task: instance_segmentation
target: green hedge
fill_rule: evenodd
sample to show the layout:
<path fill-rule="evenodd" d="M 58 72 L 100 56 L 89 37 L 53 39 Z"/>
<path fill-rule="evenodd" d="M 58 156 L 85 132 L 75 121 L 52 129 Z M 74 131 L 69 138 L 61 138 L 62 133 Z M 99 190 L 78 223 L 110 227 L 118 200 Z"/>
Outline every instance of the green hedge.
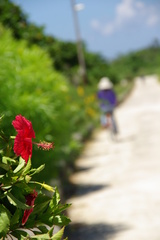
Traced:
<path fill-rule="evenodd" d="M 16 114 L 21 114 L 31 121 L 36 134 L 37 141 L 44 139 L 47 141 L 55 141 L 55 147 L 54 151 L 49 153 L 49 159 L 44 159 L 44 154 L 42 150 L 40 153 L 35 148 L 33 154 L 36 155 L 37 162 L 35 166 L 39 165 L 39 161 L 42 162 L 48 161 L 44 176 L 47 181 L 60 174 L 59 168 L 63 167 L 72 162 L 79 152 L 82 146 L 82 140 L 87 134 L 96 116 L 95 101 L 94 95 L 81 87 L 76 88 L 70 85 L 64 76 L 53 69 L 52 62 L 47 53 L 36 46 L 28 47 L 26 41 L 17 41 L 13 39 L 10 30 L 5 30 L 1 25 L 0 30 L 0 113 L 6 117 L 3 126 L 5 132 L 15 134 L 11 123 Z"/>

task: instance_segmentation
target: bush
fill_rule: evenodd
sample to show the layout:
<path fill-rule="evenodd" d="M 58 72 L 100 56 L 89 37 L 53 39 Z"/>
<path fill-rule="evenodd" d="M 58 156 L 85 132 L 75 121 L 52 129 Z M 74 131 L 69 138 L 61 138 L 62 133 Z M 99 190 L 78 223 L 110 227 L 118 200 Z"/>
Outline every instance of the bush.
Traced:
<path fill-rule="evenodd" d="M 50 161 L 45 172 L 45 178 L 50 179 L 60 173 L 57 170 L 59 165 L 64 165 L 66 161 L 72 161 L 78 153 L 81 147 L 81 139 L 87 134 L 89 126 L 88 121 L 93 122 L 93 119 L 96 115 L 93 109 L 96 104 L 92 104 L 95 100 L 91 94 L 88 97 L 88 91 L 73 87 L 69 84 L 64 76 L 53 69 L 51 60 L 45 51 L 36 46 L 28 47 L 26 41 L 16 41 L 13 39 L 9 30 L 4 30 L 2 26 L 0 28 L 0 60 L 1 64 L 0 73 L 0 93 L 1 97 L 0 102 L 0 113 L 5 116 L 6 121 L 3 124 L 4 130 L 12 134 L 13 129 L 6 124 L 16 115 L 20 113 L 30 119 L 35 127 L 35 131 L 37 132 L 37 138 L 55 142 L 56 147 L 54 157 L 55 159 L 49 154 Z M 34 153 L 37 159 L 43 158 L 43 153 L 39 154 L 35 149 Z M 90 100 L 85 100 L 91 96 L 92 96 Z M 75 137 L 79 134 L 79 138 Z M 35 165 L 39 163 L 39 159 Z"/>
<path fill-rule="evenodd" d="M 63 213 L 71 204 L 60 204 L 60 196 L 57 187 L 54 188 L 42 182 L 33 181 L 32 179 L 33 175 L 38 174 L 44 169 L 44 164 L 34 168 L 32 166 L 33 159 L 32 158 L 32 146 L 33 142 L 32 139 L 36 136 L 31 122 L 22 115 L 17 115 L 11 123 L 17 132 L 16 137 L 12 136 L 7 137 L 2 129 L 0 129 L 0 239 L 12 239 L 16 236 L 16 239 L 53 239 L 58 240 L 62 239 L 64 228 L 71 221 Z M 48 143 L 44 142 L 42 143 L 33 143 L 35 144 L 43 149 L 53 149 L 53 143 Z M 54 234 L 54 226 L 61 228 L 59 232 Z M 8 126 L 12 125 L 8 122 Z M 14 148 L 13 145 L 13 138 L 14 140 Z M 0 118 L 0 124 L 2 119 Z"/>

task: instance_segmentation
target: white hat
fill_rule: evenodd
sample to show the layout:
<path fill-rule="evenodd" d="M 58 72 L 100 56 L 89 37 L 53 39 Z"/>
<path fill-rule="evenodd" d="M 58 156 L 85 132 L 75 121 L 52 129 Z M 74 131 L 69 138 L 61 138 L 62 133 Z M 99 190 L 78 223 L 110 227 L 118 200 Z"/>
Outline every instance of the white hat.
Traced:
<path fill-rule="evenodd" d="M 99 90 L 111 89 L 113 86 L 113 85 L 109 79 L 110 78 L 104 77 L 102 78 L 101 78 L 99 83 L 98 86 Z"/>

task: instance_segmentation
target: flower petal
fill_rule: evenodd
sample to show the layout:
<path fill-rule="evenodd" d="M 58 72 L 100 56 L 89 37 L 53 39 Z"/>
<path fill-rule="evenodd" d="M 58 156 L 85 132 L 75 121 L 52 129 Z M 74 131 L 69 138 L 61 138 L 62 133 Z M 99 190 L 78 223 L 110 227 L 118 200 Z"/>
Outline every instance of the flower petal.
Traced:
<path fill-rule="evenodd" d="M 21 132 L 19 132 L 16 137 L 14 143 L 14 149 L 13 147 L 14 152 L 17 156 L 21 156 L 26 162 L 27 164 L 29 157 L 33 156 L 32 155 L 32 139 L 25 139 L 23 133 Z"/>
<path fill-rule="evenodd" d="M 22 131 L 23 131 L 26 136 L 27 134 L 28 139 L 29 137 L 31 138 L 35 138 L 35 134 L 33 129 L 32 124 L 31 122 L 21 115 L 17 115 L 15 119 L 15 120 L 12 121 L 12 125 L 13 125 L 17 132 Z"/>

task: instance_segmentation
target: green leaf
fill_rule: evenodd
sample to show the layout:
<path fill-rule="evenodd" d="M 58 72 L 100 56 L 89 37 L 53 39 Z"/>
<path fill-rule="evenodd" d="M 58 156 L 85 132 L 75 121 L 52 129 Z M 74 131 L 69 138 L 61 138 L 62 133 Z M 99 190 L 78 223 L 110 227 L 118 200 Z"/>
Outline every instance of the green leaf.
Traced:
<path fill-rule="evenodd" d="M 14 140 L 16 137 L 17 136 L 9 136 L 11 137 L 9 138 Z"/>
<path fill-rule="evenodd" d="M 9 230 L 10 222 L 10 215 L 8 210 L 2 205 L 0 205 L 0 237 L 5 237 L 5 236 Z"/>
<path fill-rule="evenodd" d="M 71 221 L 69 218 L 63 215 L 56 215 L 53 219 L 53 224 L 56 225 L 60 226 L 64 226 L 68 225 Z"/>
<path fill-rule="evenodd" d="M 2 163 L 0 163 L 0 167 L 7 171 L 8 171 L 10 167 L 9 166 L 9 165 Z"/>
<path fill-rule="evenodd" d="M 27 174 L 28 174 L 29 171 L 31 167 L 31 159 L 29 157 L 29 159 L 26 166 L 23 171 L 22 174 L 23 176 Z"/>
<path fill-rule="evenodd" d="M 37 205 L 34 207 L 34 214 L 41 213 L 42 213 L 48 204 L 49 204 L 50 200 L 47 200 L 47 201 Z M 43 216 L 42 217 L 43 219 Z"/>
<path fill-rule="evenodd" d="M 16 173 L 20 171 L 25 165 L 26 164 L 24 159 L 20 157 L 19 159 L 19 163 L 15 170 L 12 172 Z"/>
<path fill-rule="evenodd" d="M 30 183 L 29 182 L 31 179 L 32 178 L 28 175 L 26 175 L 25 178 L 26 183 Z"/>
<path fill-rule="evenodd" d="M 61 240 L 64 233 L 64 226 L 62 229 L 55 234 L 54 235 L 54 236 L 50 238 L 53 240 Z"/>
<path fill-rule="evenodd" d="M 50 204 L 51 209 L 55 209 L 55 208 L 58 204 L 60 201 L 60 195 L 58 190 L 56 186 L 55 190 L 52 200 Z"/>
<path fill-rule="evenodd" d="M 28 233 L 27 232 L 22 230 L 23 229 L 16 229 L 16 230 L 12 232 L 12 235 L 16 237 L 18 239 L 22 239 L 20 240 L 25 239 L 27 239 L 22 237 L 27 237 L 28 235 Z"/>
<path fill-rule="evenodd" d="M 43 233 L 47 233 L 48 231 L 47 227 L 43 225 L 44 226 L 38 226 L 37 228 Z"/>
<path fill-rule="evenodd" d="M 12 226 L 18 223 L 19 223 L 20 213 L 21 213 L 20 209 L 16 209 L 16 210 L 12 218 L 11 219 L 11 229 L 12 227 Z"/>
<path fill-rule="evenodd" d="M 54 228 L 53 226 L 52 228 L 50 228 L 49 232 L 49 236 L 52 237 Z"/>
<path fill-rule="evenodd" d="M 12 187 L 11 185 L 6 185 L 8 186 L 3 186 L 3 189 L 7 190 L 8 189 Z"/>
<path fill-rule="evenodd" d="M 31 169 L 29 173 L 31 176 L 40 172 L 45 168 L 45 164 L 42 165 L 36 169 Z"/>
<path fill-rule="evenodd" d="M 16 181 L 17 181 L 18 177 L 19 176 L 15 176 L 11 177 L 11 178 L 14 184 Z"/>
<path fill-rule="evenodd" d="M 12 159 L 13 158 L 5 157 L 5 155 L 2 159 L 2 162 L 5 164 L 10 164 L 8 163 L 12 164 L 10 163 L 16 163 L 16 160 Z"/>
<path fill-rule="evenodd" d="M 22 192 L 26 195 L 32 192 L 33 191 L 33 187 L 32 189 L 26 182 L 20 182 L 16 184 L 16 188 L 17 186 L 21 192 Z"/>
<path fill-rule="evenodd" d="M 42 240 L 46 239 L 45 240 L 49 239 L 52 240 L 50 239 L 57 240 L 61 240 L 64 233 L 64 228 L 63 228 L 55 234 L 52 236 L 53 232 L 53 228 L 52 228 L 48 231 L 49 232 L 45 234 L 41 234 L 34 236 L 30 236 L 31 239 Z"/>
<path fill-rule="evenodd" d="M 51 239 L 49 235 L 49 233 L 45 233 L 47 234 L 41 234 L 33 236 L 30 236 L 30 239 L 42 240 L 46 240 Z"/>
<path fill-rule="evenodd" d="M 6 194 L 8 199 L 10 203 L 11 204 L 21 209 L 30 209 L 33 207 L 26 205 L 28 204 L 23 203 L 16 198 L 9 192 L 7 192 L 7 194 Z"/>
<path fill-rule="evenodd" d="M 56 214 L 58 214 L 62 212 L 71 206 L 71 204 L 68 204 L 60 205 L 60 203 L 54 212 Z"/>

